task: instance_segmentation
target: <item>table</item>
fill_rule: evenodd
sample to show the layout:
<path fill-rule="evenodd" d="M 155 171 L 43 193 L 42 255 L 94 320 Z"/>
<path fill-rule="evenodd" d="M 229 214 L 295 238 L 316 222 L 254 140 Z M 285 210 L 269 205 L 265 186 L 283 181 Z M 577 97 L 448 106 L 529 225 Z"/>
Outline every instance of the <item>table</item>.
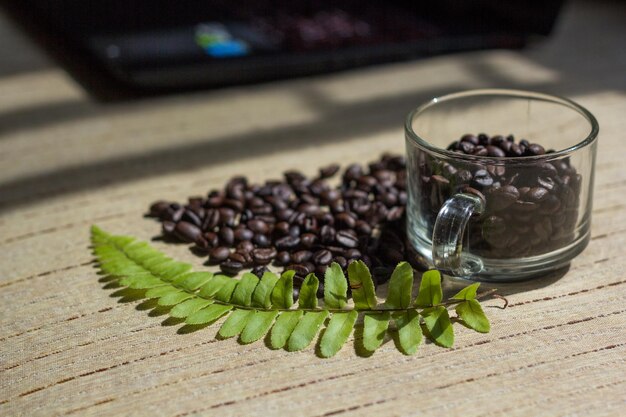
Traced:
<path fill-rule="evenodd" d="M 0 61 L 0 391 L 0 416 L 98 415 L 229 416 L 496 415 L 623 415 L 626 404 L 626 256 L 626 177 L 624 173 L 626 94 L 625 5 L 621 4 L 573 2 L 567 5 L 552 38 L 523 51 L 494 51 L 469 53 L 375 67 L 311 78 L 110 104 L 94 103 L 66 74 L 17 33 L 4 18 L 0 19 L 4 57 Z M 150 202 L 161 197 L 177 201 L 222 185 L 230 176 L 241 173 L 257 181 L 278 177 L 284 169 L 297 168 L 311 175 L 324 163 L 367 162 L 385 151 L 403 152 L 402 120 L 407 111 L 432 96 L 461 89 L 490 86 L 531 89 L 570 96 L 597 114 L 601 127 L 596 176 L 591 243 L 563 275 L 537 281 L 499 286 L 511 303 L 505 311 L 497 299 L 485 303 L 493 331 L 485 335 L 457 328 L 455 348 L 447 350 L 424 343 L 415 356 L 403 356 L 389 342 L 368 359 L 355 354 L 352 339 L 333 359 L 319 359 L 310 348 L 300 353 L 268 350 L 261 341 L 244 347 L 233 340 L 216 341 L 217 324 L 185 335 L 160 310 L 146 310 L 141 301 L 121 299 L 98 278 L 88 246 L 90 225 L 148 240 L 159 234 L 157 223 L 141 217 Z M 166 245 L 156 240 L 153 244 L 175 258 L 191 262 L 200 270 L 203 260 L 192 255 L 185 245 Z"/>

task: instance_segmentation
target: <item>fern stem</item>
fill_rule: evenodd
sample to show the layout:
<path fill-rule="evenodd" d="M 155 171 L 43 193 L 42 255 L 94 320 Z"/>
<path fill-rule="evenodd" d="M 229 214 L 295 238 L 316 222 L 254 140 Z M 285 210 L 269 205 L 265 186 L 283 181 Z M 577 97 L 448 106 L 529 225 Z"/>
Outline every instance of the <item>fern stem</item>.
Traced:
<path fill-rule="evenodd" d="M 216 304 L 231 306 L 238 309 L 262 311 L 278 311 L 282 312 L 287 311 L 293 311 L 297 310 L 305 312 L 312 312 L 327 311 L 331 313 L 347 313 L 353 311 L 376 314 L 390 312 L 406 312 L 423 308 L 424 307 L 413 306 L 406 308 L 392 308 L 370 309 L 357 309 L 351 308 L 347 309 L 327 308 L 304 308 L 290 309 L 268 308 L 249 306 L 245 306 L 221 301 L 214 299 L 209 299 Z M 450 299 L 446 301 L 426 308 L 443 307 L 453 306 L 466 300 Z M 476 299 L 479 300 L 485 298 L 493 294 L 498 290 L 492 289 L 476 295 Z"/>

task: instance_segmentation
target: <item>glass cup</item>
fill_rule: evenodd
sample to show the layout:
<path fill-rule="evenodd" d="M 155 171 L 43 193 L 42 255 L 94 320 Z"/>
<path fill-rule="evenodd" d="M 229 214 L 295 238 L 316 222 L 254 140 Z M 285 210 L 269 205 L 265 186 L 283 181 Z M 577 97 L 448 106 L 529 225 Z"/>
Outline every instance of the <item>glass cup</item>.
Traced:
<path fill-rule="evenodd" d="M 410 113 L 407 118 L 405 128 L 408 178 L 407 235 L 420 260 L 454 276 L 483 281 L 512 281 L 541 275 L 567 265 L 589 243 L 595 159 L 599 126 L 594 116 L 583 107 L 568 99 L 534 92 L 496 89 L 481 89 L 452 94 L 433 99 Z"/>

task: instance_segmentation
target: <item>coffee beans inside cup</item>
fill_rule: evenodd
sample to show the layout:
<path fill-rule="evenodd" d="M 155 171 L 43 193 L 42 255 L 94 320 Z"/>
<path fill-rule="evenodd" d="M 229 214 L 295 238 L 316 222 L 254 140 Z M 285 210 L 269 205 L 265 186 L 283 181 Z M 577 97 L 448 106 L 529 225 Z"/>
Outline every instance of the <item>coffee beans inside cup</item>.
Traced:
<path fill-rule="evenodd" d="M 538 255 L 561 248 L 573 241 L 578 217 L 578 210 L 582 178 L 566 157 L 534 162 L 527 160 L 520 164 L 512 163 L 510 157 L 529 157 L 549 154 L 553 152 L 536 143 L 530 143 L 523 139 L 516 143 L 514 136 L 494 136 L 466 134 L 448 146 L 447 150 L 467 155 L 498 157 L 486 162 L 482 159 L 471 160 L 434 158 L 421 151 L 415 162 L 420 166 L 414 171 L 420 173 L 417 183 L 419 211 L 425 219 L 424 223 L 433 225 L 441 207 L 446 200 L 458 192 L 469 193 L 483 200 L 486 208 L 484 215 L 470 220 L 466 234 L 466 242 L 473 254 L 488 258 L 504 259 Z"/>

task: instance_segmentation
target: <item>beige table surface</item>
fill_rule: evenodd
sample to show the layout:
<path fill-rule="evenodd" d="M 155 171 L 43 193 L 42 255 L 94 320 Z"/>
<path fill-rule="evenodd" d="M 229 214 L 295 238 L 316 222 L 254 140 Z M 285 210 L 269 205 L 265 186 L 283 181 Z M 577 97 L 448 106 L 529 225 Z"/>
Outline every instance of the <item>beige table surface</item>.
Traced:
<path fill-rule="evenodd" d="M 0 20 L 0 375 L 0 416 L 102 415 L 341 416 L 384 415 L 420 415 L 617 416 L 626 414 L 626 173 L 626 4 L 576 3 L 567 5 L 552 39 L 521 52 L 499 51 L 472 53 L 390 65 L 306 79 L 106 105 L 93 102 L 62 70 L 47 60 L 4 19 Z M 173 325 L 155 311 L 143 310 L 140 301 L 123 302 L 98 280 L 88 248 L 89 225 L 96 223 L 109 231 L 150 239 L 158 234 L 158 224 L 141 217 L 149 203 L 157 198 L 180 199 L 222 185 L 232 174 L 243 173 L 257 181 L 278 177 L 284 169 L 299 168 L 312 175 L 322 163 L 374 160 L 383 151 L 403 152 L 402 119 L 409 109 L 434 95 L 467 88 L 488 86 L 526 88 L 571 96 L 596 114 L 601 125 L 593 215 L 592 241 L 563 277 L 501 287 L 511 300 L 509 309 L 486 308 L 492 322 L 492 333 L 485 335 L 458 328 L 455 348 L 448 350 L 425 343 L 415 356 L 403 356 L 388 342 L 369 359 L 356 356 L 352 338 L 337 356 L 327 361 L 316 357 L 311 348 L 299 354 L 268 350 L 261 341 L 244 347 L 233 340 L 216 341 L 217 324 L 191 334 L 177 334 L 182 324 Z M 202 268 L 202 259 L 192 256 L 184 245 L 154 244 L 166 252 Z M 486 306 L 501 305 L 493 299 Z"/>

